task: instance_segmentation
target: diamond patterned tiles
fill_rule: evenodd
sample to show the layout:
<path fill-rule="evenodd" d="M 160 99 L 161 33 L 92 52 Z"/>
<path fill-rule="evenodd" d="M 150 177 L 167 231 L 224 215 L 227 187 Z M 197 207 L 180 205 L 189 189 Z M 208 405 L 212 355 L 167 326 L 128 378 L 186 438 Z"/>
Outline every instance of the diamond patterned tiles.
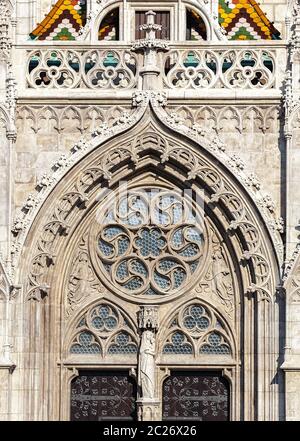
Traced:
<path fill-rule="evenodd" d="M 266 39 L 268 40 L 280 38 L 280 34 L 263 12 L 255 0 L 219 0 L 219 23 L 226 31 L 227 39 L 234 40 L 255 40 Z"/>
<path fill-rule="evenodd" d="M 51 10 L 48 15 L 46 15 L 43 21 L 37 25 L 30 35 L 30 39 L 47 40 L 75 40 L 81 27 L 84 26 L 86 19 L 86 0 L 58 0 Z"/>

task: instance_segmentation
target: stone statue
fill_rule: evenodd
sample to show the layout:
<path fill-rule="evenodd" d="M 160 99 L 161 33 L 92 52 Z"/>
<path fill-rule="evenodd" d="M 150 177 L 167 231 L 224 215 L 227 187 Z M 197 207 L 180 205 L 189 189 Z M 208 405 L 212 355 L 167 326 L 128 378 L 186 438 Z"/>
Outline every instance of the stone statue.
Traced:
<path fill-rule="evenodd" d="M 154 332 L 150 330 L 145 330 L 142 335 L 140 350 L 139 361 L 139 384 L 141 388 L 142 394 L 143 399 L 153 399 L 155 395 L 155 359 L 154 361 L 155 353 L 155 339 Z"/>

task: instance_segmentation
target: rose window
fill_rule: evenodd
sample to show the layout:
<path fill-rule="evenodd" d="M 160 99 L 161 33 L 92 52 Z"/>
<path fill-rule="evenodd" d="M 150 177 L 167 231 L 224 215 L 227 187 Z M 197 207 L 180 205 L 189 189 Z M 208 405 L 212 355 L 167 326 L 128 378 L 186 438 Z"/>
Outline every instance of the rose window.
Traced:
<path fill-rule="evenodd" d="M 98 258 L 106 276 L 111 283 L 122 291 L 132 295 L 145 295 L 149 296 L 170 294 L 180 289 L 188 282 L 202 260 L 204 244 L 204 237 L 200 222 L 200 216 L 195 211 L 189 201 L 178 193 L 156 189 L 140 189 L 128 193 L 116 199 L 102 215 L 101 223 L 102 227 L 98 235 Z"/>

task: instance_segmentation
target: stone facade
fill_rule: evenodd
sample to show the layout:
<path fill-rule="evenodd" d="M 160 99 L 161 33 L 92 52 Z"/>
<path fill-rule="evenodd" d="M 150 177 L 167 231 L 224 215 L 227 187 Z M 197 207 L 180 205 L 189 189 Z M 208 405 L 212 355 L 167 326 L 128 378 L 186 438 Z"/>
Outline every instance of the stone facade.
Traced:
<path fill-rule="evenodd" d="M 133 384 L 137 384 L 136 413 L 139 420 L 161 420 L 166 414 L 164 395 L 172 372 L 215 372 L 228 387 L 227 417 L 232 420 L 300 420 L 300 312 L 300 256 L 299 233 L 300 205 L 300 8 L 298 0 L 261 0 L 261 7 L 281 35 L 281 40 L 229 41 L 218 22 L 218 2 L 197 0 L 153 2 L 127 1 L 88 1 L 86 23 L 76 41 L 29 40 L 28 36 L 52 5 L 48 0 L 0 0 L 0 205 L 0 373 L 1 377 L 0 420 L 68 420 L 74 417 L 70 408 L 71 389 L 83 371 L 127 372 Z M 143 27 L 145 38 L 135 39 L 135 11 L 170 11 L 170 40 L 157 38 L 156 16 L 150 12 Z M 200 14 L 207 29 L 207 41 L 186 41 L 184 25 L 187 7 Z M 115 7 L 119 7 L 119 41 L 97 41 L 99 25 Z M 125 196 L 128 200 L 125 213 L 120 207 Z M 163 213 L 155 219 L 156 208 Z"/>

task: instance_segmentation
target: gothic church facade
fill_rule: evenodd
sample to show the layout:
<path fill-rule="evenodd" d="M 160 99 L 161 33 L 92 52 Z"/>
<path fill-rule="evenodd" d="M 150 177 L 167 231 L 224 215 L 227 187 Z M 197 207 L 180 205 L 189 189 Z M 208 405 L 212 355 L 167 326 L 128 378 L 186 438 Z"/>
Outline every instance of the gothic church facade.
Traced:
<path fill-rule="evenodd" d="M 0 380 L 0 420 L 26 420 L 269 421 L 300 420 L 300 4 L 298 0 L 187 0 L 142 1 L 131 0 L 0 0 Z"/>

